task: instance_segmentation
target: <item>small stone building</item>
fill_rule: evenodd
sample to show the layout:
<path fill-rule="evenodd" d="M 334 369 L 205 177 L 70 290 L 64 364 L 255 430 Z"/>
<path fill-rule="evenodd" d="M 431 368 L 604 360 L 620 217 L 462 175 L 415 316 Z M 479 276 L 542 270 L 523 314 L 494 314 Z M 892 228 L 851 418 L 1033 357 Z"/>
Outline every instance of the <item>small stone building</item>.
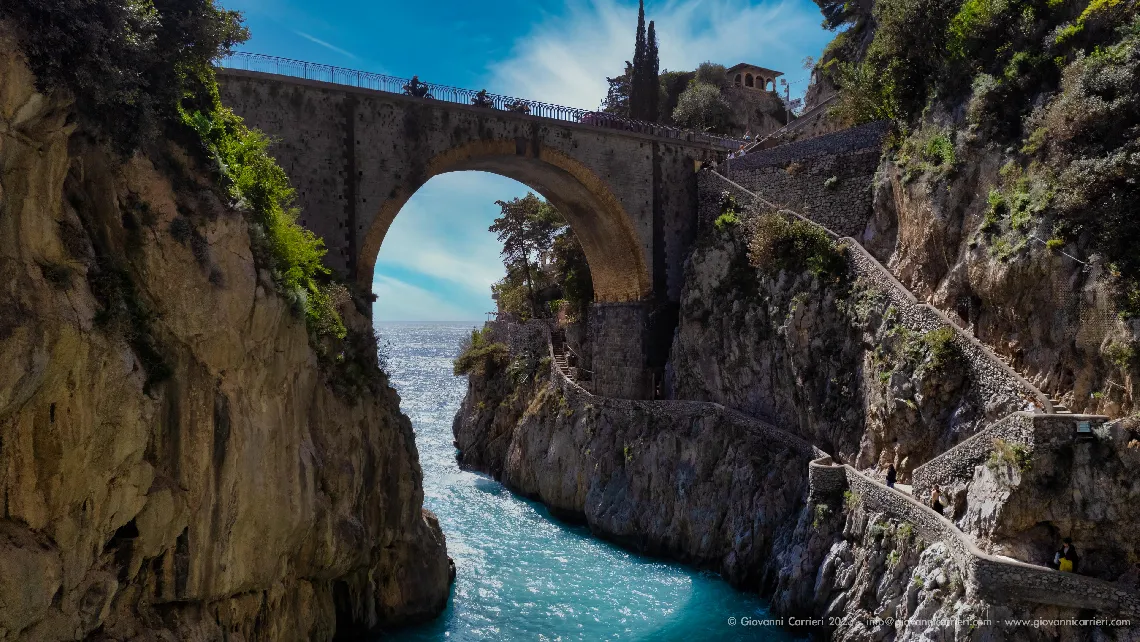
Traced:
<path fill-rule="evenodd" d="M 728 69 L 727 74 L 729 81 L 733 86 L 760 90 L 776 91 L 776 77 L 783 76 L 782 72 L 769 69 L 746 63 L 739 63 Z"/>

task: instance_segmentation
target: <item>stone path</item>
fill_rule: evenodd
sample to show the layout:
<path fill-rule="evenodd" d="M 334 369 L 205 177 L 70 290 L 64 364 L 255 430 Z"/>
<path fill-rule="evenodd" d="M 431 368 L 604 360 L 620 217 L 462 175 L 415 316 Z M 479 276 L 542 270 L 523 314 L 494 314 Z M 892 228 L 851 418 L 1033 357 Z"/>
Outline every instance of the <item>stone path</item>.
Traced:
<path fill-rule="evenodd" d="M 978 548 L 973 537 L 963 532 L 950 520 L 915 498 L 916 488 L 900 483 L 893 489 L 848 465 L 834 463 L 831 457 L 814 446 L 809 447 L 818 457 L 809 464 L 809 501 L 825 501 L 848 488 L 870 506 L 913 524 L 927 541 L 941 541 L 948 546 L 965 575 L 967 592 L 979 594 L 992 601 L 1016 600 L 1140 617 L 1140 594 L 1101 580 L 988 554 Z M 779 210 L 817 226 L 855 251 L 857 262 L 869 267 L 882 285 L 902 298 L 901 303 L 930 309 L 935 315 L 935 322 L 949 325 L 967 346 L 981 359 L 989 362 L 989 372 L 998 378 L 1005 377 L 1032 394 L 1039 404 L 1035 412 L 1020 412 L 1014 414 L 1032 417 L 1043 410 L 1051 416 L 1069 411 L 1055 400 L 1049 398 L 1014 370 L 991 349 L 951 321 L 944 313 L 918 301 L 884 266 L 852 238 L 842 238 L 794 211 Z M 547 326 L 548 345 L 552 362 L 552 376 L 577 393 L 600 400 L 578 383 L 579 373 L 568 364 L 564 337 L 550 333 Z M 948 470 L 973 466 L 978 454 L 975 450 L 988 447 L 981 432 L 934 458 L 949 463 Z M 715 175 L 773 209 L 780 209 L 758 195 L 719 175 Z M 798 436 L 785 432 L 789 442 L 803 442 Z M 657 405 L 677 402 L 641 401 L 636 403 Z M 784 432 L 759 421 L 762 429 Z M 920 481 L 918 492 L 928 491 L 928 485 Z M 683 402 L 690 405 L 709 402 Z"/>
<path fill-rule="evenodd" d="M 809 502 L 833 501 L 848 488 L 865 505 L 912 524 L 926 541 L 945 543 L 962 571 L 968 595 L 978 595 L 992 602 L 1018 601 L 1057 606 L 1095 610 L 1106 614 L 1140 618 L 1140 594 L 1101 580 L 988 554 L 978 549 L 973 537 L 963 532 L 950 520 L 914 498 L 904 484 L 893 489 L 848 465 L 835 464 L 829 455 L 795 435 L 712 402 L 684 401 L 633 401 L 598 397 L 580 386 L 559 365 L 550 328 L 544 324 L 551 361 L 551 379 L 567 394 L 589 399 L 594 403 L 638 404 L 668 412 L 671 405 L 702 405 L 737 416 L 779 440 L 816 457 L 809 464 Z"/>

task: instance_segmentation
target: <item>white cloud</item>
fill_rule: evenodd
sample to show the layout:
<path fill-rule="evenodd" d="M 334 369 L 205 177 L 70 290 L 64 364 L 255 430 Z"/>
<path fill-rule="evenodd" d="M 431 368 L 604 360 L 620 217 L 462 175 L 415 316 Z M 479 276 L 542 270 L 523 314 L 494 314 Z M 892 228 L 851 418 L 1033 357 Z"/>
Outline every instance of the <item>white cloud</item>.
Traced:
<path fill-rule="evenodd" d="M 501 279 L 504 273 L 500 255 L 501 246 L 495 236 L 487 229 L 500 210 L 493 203 L 525 194 L 527 188 L 509 179 L 481 172 L 458 172 L 435 177 L 413 196 L 396 217 L 384 240 L 377 259 L 377 271 L 382 274 L 386 267 L 392 266 L 417 272 L 437 279 L 451 282 L 479 296 L 488 294 L 492 283 Z"/>
<path fill-rule="evenodd" d="M 377 321 L 459 321 L 477 319 L 480 313 L 454 305 L 446 300 L 441 295 L 388 276 L 378 275 L 373 280 L 373 293 L 378 297 L 374 307 L 374 314 Z"/>
<path fill-rule="evenodd" d="M 295 34 L 335 52 L 339 53 L 355 60 L 359 58 L 356 55 L 346 50 L 333 45 L 304 32 L 296 30 L 293 30 Z"/>
<path fill-rule="evenodd" d="M 526 194 L 526 187 L 510 179 L 481 172 L 457 172 L 435 177 L 414 195 L 396 217 L 387 233 L 377 258 L 374 280 L 386 293 L 377 292 L 376 316 L 384 320 L 457 320 L 481 318 L 484 313 L 493 309 L 490 286 L 504 275 L 498 239 L 487 229 L 500 210 L 493 202 Z"/>
<path fill-rule="evenodd" d="M 661 4 L 652 3 L 646 10 L 647 18 L 656 22 L 662 69 L 689 70 L 708 60 L 729 66 L 743 61 L 783 71 L 790 83 L 806 75 L 799 62 L 807 55 L 816 56 L 831 36 L 819 27 L 821 19 L 817 6 L 808 0 L 789 0 L 752 4 L 744 0 L 674 0 Z M 491 67 L 491 86 L 499 92 L 576 107 L 594 109 L 607 92 L 605 77 L 619 74 L 632 56 L 637 6 L 610 0 L 590 0 L 586 2 L 568 1 L 563 14 L 549 17 L 516 43 L 510 58 Z M 795 84 L 792 91 L 802 93 L 807 83 Z"/>

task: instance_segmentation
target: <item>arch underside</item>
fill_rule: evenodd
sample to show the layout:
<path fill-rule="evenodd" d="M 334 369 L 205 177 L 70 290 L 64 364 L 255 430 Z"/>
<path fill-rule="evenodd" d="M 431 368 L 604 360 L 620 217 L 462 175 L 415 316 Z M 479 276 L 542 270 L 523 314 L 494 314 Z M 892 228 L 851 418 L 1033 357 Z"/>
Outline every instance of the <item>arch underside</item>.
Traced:
<path fill-rule="evenodd" d="M 629 216 L 603 180 L 577 161 L 555 150 L 541 149 L 536 157 L 528 148 L 526 155 L 518 153 L 516 139 L 493 141 L 479 141 L 439 154 L 430 161 L 424 175 L 408 181 L 383 203 L 364 239 L 358 259 L 357 273 L 363 285 L 370 282 L 379 250 L 387 231 L 395 217 L 414 193 L 434 176 L 455 171 L 484 171 L 519 181 L 547 199 L 567 220 L 583 248 L 593 279 L 595 300 L 602 302 L 637 301 L 648 296 L 652 284 L 648 264 Z"/>

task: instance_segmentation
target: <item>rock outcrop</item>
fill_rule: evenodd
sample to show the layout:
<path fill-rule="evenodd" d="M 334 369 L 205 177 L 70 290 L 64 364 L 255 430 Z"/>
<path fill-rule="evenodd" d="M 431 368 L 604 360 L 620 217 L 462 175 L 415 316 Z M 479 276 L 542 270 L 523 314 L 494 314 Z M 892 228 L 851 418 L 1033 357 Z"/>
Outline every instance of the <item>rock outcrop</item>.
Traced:
<path fill-rule="evenodd" d="M 443 537 L 435 518 L 422 508 L 421 472 L 409 420 L 399 413 L 397 394 L 383 382 L 375 392 L 350 400 L 335 394 L 320 370 L 302 319 L 277 295 L 267 272 L 254 264 L 247 221 L 220 199 L 207 171 L 178 145 L 162 141 L 126 160 L 111 156 L 76 124 L 68 97 L 40 94 L 12 39 L 0 32 L 0 364 L 0 585 L 0 640 L 217 640 L 312 640 L 436 614 L 448 599 L 449 573 Z M 369 322 L 347 304 L 341 311 L 348 324 L 367 330 Z"/>

